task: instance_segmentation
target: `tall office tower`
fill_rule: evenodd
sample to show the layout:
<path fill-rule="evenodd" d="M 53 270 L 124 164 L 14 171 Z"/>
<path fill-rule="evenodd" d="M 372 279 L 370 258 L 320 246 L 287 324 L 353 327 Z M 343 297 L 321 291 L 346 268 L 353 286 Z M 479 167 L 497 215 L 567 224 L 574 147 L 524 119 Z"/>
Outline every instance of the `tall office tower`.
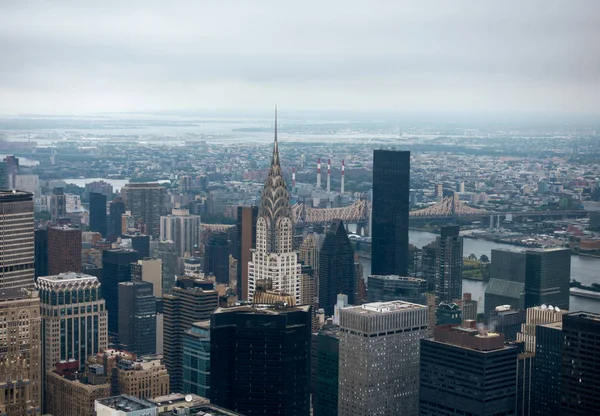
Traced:
<path fill-rule="evenodd" d="M 559 308 L 548 308 L 546 305 L 527 308 L 526 313 L 526 322 L 521 325 L 521 330 L 517 335 L 517 340 L 525 342 L 525 351 L 536 353 L 536 326 L 557 322 L 562 322 L 563 315 L 567 313 L 567 311 L 560 310 Z"/>
<path fill-rule="evenodd" d="M 125 231 L 128 231 L 122 229 L 122 215 L 125 214 L 125 204 L 122 199 L 119 197 L 112 201 L 109 205 L 109 227 L 108 231 L 110 240 L 115 240 L 119 236 Z"/>
<path fill-rule="evenodd" d="M 313 372 L 315 376 L 313 390 L 313 412 L 314 416 L 338 416 L 338 384 L 339 362 L 339 327 L 331 325 L 326 327 L 317 333 L 313 333 L 313 361 L 314 365 Z"/>
<path fill-rule="evenodd" d="M 426 304 L 427 281 L 419 278 L 392 275 L 388 276 L 383 276 L 371 275 L 368 279 L 368 291 L 367 298 L 369 302 L 384 302 L 397 300 L 424 305 Z"/>
<path fill-rule="evenodd" d="M 341 416 L 393 415 L 400 414 L 409 416 L 418 414 L 419 380 L 419 359 L 420 339 L 427 336 L 427 307 L 402 301 L 380 302 L 361 305 L 340 310 L 339 377 L 339 392 L 338 411 Z"/>
<path fill-rule="evenodd" d="M 164 211 L 164 207 L 166 199 L 166 189 L 157 183 L 127 183 L 122 190 L 124 197 L 126 209 L 131 212 L 132 216 L 137 219 L 141 219 L 145 225 L 148 235 L 158 238 L 160 234 L 160 218 Z"/>
<path fill-rule="evenodd" d="M 552 305 L 567 310 L 569 309 L 571 257 L 571 252 L 569 248 L 547 248 L 549 249 L 526 250 L 526 307 L 542 305 L 540 304 Z"/>
<path fill-rule="evenodd" d="M 521 341 L 516 341 L 508 344 L 514 346 L 518 349 L 517 360 L 516 410 L 516 416 L 527 416 L 531 415 L 534 409 L 533 396 L 533 381 L 534 361 L 535 355 L 534 353 L 525 351 L 525 343 Z"/>
<path fill-rule="evenodd" d="M 62 187 L 55 187 L 52 194 L 50 198 L 50 209 L 51 217 L 52 221 L 56 222 L 60 218 L 65 217 L 67 212 L 66 209 L 67 202 L 66 200 L 66 196 Z"/>
<path fill-rule="evenodd" d="M 421 277 L 427 281 L 427 291 L 435 293 L 436 275 L 436 266 L 437 246 L 437 242 L 433 241 L 427 245 L 422 247 L 421 262 Z"/>
<path fill-rule="evenodd" d="M 546 324 L 537 325 L 535 329 L 535 350 L 533 386 L 533 415 L 544 416 L 558 414 L 561 404 L 561 385 L 562 377 L 561 373 L 562 365 L 562 352 L 564 344 L 564 335 L 562 329 L 563 321 Z"/>
<path fill-rule="evenodd" d="M 526 274 L 526 253 L 520 250 L 498 249 L 492 249 L 491 252 L 490 275 L 490 279 L 496 279 L 512 281 L 524 283 Z"/>
<path fill-rule="evenodd" d="M 237 258 L 238 262 L 237 279 L 237 289 L 238 299 L 243 300 L 247 300 L 248 296 L 248 264 L 251 260 L 251 250 L 255 248 L 256 242 L 256 225 L 258 214 L 258 206 L 245 206 L 238 207 L 236 229 L 238 235 L 237 242 Z"/>
<path fill-rule="evenodd" d="M 217 309 L 210 317 L 211 368 L 220 370 L 211 372 L 211 403 L 248 415 L 260 414 L 309 416 L 310 409 L 311 306 L 300 306 L 260 309 L 244 306 Z"/>
<path fill-rule="evenodd" d="M 208 398 L 210 397 L 210 321 L 204 321 L 196 322 L 183 334 L 183 394 L 196 394 Z"/>
<path fill-rule="evenodd" d="M 108 343 L 107 328 L 107 312 L 101 292 L 101 284 L 95 276 L 78 273 L 64 273 L 53 276 L 40 276 L 36 284 L 40 294 L 42 319 L 42 333 L 44 356 L 44 370 L 52 371 L 59 361 L 78 360 L 80 365 L 80 370 L 84 369 L 87 357 L 94 354 L 107 347 Z"/>
<path fill-rule="evenodd" d="M 175 284 L 175 280 L 177 257 L 177 250 L 173 241 L 159 241 L 153 256 L 154 257 L 161 260 L 162 264 L 162 270 L 163 294 L 170 294 Z"/>
<path fill-rule="evenodd" d="M 478 302 L 472 299 L 471 293 L 463 293 L 462 299 L 454 299 L 453 303 L 457 304 L 462 312 L 462 320 L 477 320 Z"/>
<path fill-rule="evenodd" d="M 213 274 L 217 284 L 229 284 L 229 259 L 230 243 L 226 233 L 216 233 L 211 236 L 209 241 L 205 246 L 205 259 L 206 267 L 204 267 L 204 272 Z"/>
<path fill-rule="evenodd" d="M 463 256 L 463 239 L 459 234 L 459 226 L 448 226 L 441 229 L 441 236 L 437 238 L 436 271 L 436 296 L 438 301 L 451 302 L 455 299 L 462 299 L 462 278 Z"/>
<path fill-rule="evenodd" d="M 0 350 L 0 383 L 2 390 L 0 397 L 0 415 L 41 415 L 41 402 L 42 390 L 40 334 L 41 333 L 40 302 L 37 292 L 18 288 L 7 287 L 0 290 Z"/>
<path fill-rule="evenodd" d="M 154 259 L 146 258 L 131 264 L 131 280 L 140 282 L 144 281 L 152 284 L 152 295 L 158 298 L 162 297 L 163 291 L 162 268 L 162 261 L 159 259 Z"/>
<path fill-rule="evenodd" d="M 6 191 L 11 189 L 10 185 L 9 184 L 9 177 L 7 163 L 4 161 L 0 161 L 0 191 Z"/>
<path fill-rule="evenodd" d="M 100 180 L 85 184 L 84 189 L 84 198 L 89 199 L 90 193 L 98 193 L 104 195 L 107 199 L 111 197 L 113 193 L 113 186 L 109 183 L 103 180 Z"/>
<path fill-rule="evenodd" d="M 161 361 L 160 357 L 154 357 L 150 356 L 135 360 L 130 360 L 123 358 L 117 358 L 117 374 L 118 390 L 120 394 L 126 394 L 141 399 L 145 399 L 160 396 L 164 396 L 170 394 L 169 376 L 166 367 Z M 142 412 L 141 416 L 145 415 Z"/>
<path fill-rule="evenodd" d="M 90 230 L 95 232 L 99 232 L 103 237 L 107 237 L 107 200 L 106 196 L 100 193 L 93 192 L 89 194 L 90 222 Z"/>
<path fill-rule="evenodd" d="M 497 306 L 510 305 L 512 309 L 519 310 L 524 310 L 526 307 L 525 297 L 526 257 L 525 252 L 517 250 L 492 249 L 491 253 L 490 279 L 485 292 L 484 313 L 488 321 L 491 313 Z"/>
<path fill-rule="evenodd" d="M 201 219 L 199 215 L 190 215 L 188 209 L 173 208 L 171 214 L 165 216 L 161 216 L 160 221 L 160 240 L 170 240 L 174 242 L 177 248 L 179 257 L 190 256 L 195 250 L 194 248 L 200 245 L 201 225 Z"/>
<path fill-rule="evenodd" d="M 48 271 L 49 275 L 57 275 L 61 273 L 74 272 L 80 272 L 82 268 L 82 231 L 78 227 L 68 226 L 59 226 L 48 228 Z"/>
<path fill-rule="evenodd" d="M 256 283 L 260 280 L 270 280 L 274 291 L 294 296 L 297 304 L 301 304 L 301 265 L 298 261 L 297 254 L 293 249 L 293 240 L 294 228 L 290 203 L 290 197 L 284 180 L 279 157 L 277 137 L 277 114 L 275 114 L 275 123 L 274 144 L 272 158 L 268 176 L 264 183 L 256 228 L 256 247 L 252 252 L 252 258 L 248 265 L 248 300 L 252 302 Z"/>
<path fill-rule="evenodd" d="M 37 229 L 34 233 L 34 245 L 35 249 L 34 264 L 34 274 L 36 279 L 40 276 L 48 276 L 48 229 Z"/>
<path fill-rule="evenodd" d="M 463 322 L 462 316 L 462 312 L 456 304 L 448 302 L 440 302 L 435 309 L 436 312 L 435 323 L 437 326 L 451 324 L 455 325 L 459 325 Z"/>
<path fill-rule="evenodd" d="M 31 193 L 19 191 L 0 191 L 0 230 L 2 230 L 2 237 L 0 241 L 0 285 L 0 289 L 11 288 L 33 288 L 35 271 L 34 236 L 34 212 L 33 197 Z"/>
<path fill-rule="evenodd" d="M 118 284 L 119 298 L 119 316 L 118 329 L 119 339 L 124 349 L 131 352 L 135 353 L 139 356 L 144 355 L 156 354 L 156 299 L 153 293 L 153 285 L 148 282 L 123 282 Z"/>
<path fill-rule="evenodd" d="M 106 308 L 108 312 L 108 332 L 112 334 L 118 334 L 119 310 L 119 298 L 118 283 L 131 281 L 131 263 L 138 261 L 138 254 L 136 250 L 120 249 L 114 250 L 104 250 L 102 254 L 103 256 L 102 262 L 103 266 L 102 274 L 103 296 L 106 301 Z"/>
<path fill-rule="evenodd" d="M 517 336 L 522 326 L 526 321 L 526 310 L 514 310 L 508 305 L 503 306 L 499 306 L 490 312 L 489 322 L 496 332 L 504 334 L 506 342 L 517 340 Z"/>
<path fill-rule="evenodd" d="M 143 234 L 139 232 L 129 232 L 121 234 L 121 239 L 131 240 L 131 248 L 137 251 L 140 259 L 151 257 L 150 252 L 150 236 Z"/>
<path fill-rule="evenodd" d="M 198 287 L 183 288 L 175 287 L 170 295 L 164 295 L 163 300 L 164 327 L 163 331 L 164 335 L 163 355 L 165 364 L 168 370 L 170 378 L 170 384 L 172 392 L 183 392 L 183 340 L 185 332 L 196 322 L 209 319 L 210 315 L 218 306 L 218 293 L 214 290 L 204 290 Z"/>
<path fill-rule="evenodd" d="M 420 384 L 419 395 L 419 416 L 430 416 L 465 414 L 477 416 L 514 415 L 516 404 L 517 348 L 504 345 L 504 335 L 480 330 L 473 327 L 458 327 L 451 325 L 435 327 L 434 338 L 421 340 Z"/>
<path fill-rule="evenodd" d="M 373 150 L 373 189 L 372 214 L 372 274 L 379 275 L 395 275 L 406 276 L 408 271 L 408 227 L 410 167 L 410 151 Z"/>
<path fill-rule="evenodd" d="M 348 295 L 348 304 L 354 304 L 355 296 L 354 261 L 354 252 L 347 234 L 342 220 L 336 220 L 330 226 L 326 233 L 319 255 L 319 307 L 324 309 L 326 316 L 333 316 L 333 308 L 337 301 L 337 294 L 343 294 Z"/>
<path fill-rule="evenodd" d="M 600 360 L 600 314 L 584 312 L 574 312 L 564 315 L 563 322 L 564 344 L 562 357 L 561 414 L 579 416 L 597 414 L 600 404 L 598 372 Z"/>

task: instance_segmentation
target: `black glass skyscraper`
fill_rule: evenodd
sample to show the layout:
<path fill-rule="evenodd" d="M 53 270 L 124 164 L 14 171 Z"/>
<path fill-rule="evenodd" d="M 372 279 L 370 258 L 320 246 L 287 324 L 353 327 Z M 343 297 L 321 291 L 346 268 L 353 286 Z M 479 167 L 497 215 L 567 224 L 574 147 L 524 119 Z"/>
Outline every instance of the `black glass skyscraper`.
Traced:
<path fill-rule="evenodd" d="M 339 326 L 335 325 L 331 325 L 322 329 L 319 333 L 313 334 L 313 362 L 316 368 L 313 369 L 314 378 L 313 407 L 313 412 L 314 416 L 338 416 L 338 388 L 339 360 Z"/>
<path fill-rule="evenodd" d="M 408 243 L 409 209 L 410 151 L 375 150 L 373 157 L 373 190 L 372 213 L 372 274 L 383 275 L 394 275 L 406 276 L 408 269 Z"/>
<path fill-rule="evenodd" d="M 152 354 L 156 354 L 156 299 L 153 293 L 153 284 L 150 282 L 123 282 L 118 284 L 119 298 L 119 339 L 122 345 L 126 350 L 137 354 L 138 356 Z"/>
<path fill-rule="evenodd" d="M 338 293 L 347 295 L 349 304 L 354 304 L 355 281 L 354 272 L 354 251 L 352 247 L 342 220 L 336 220 L 329 228 L 326 233 L 319 255 L 319 307 L 324 309 L 326 316 L 333 316 Z"/>
<path fill-rule="evenodd" d="M 122 199 L 118 197 L 111 202 L 109 206 L 109 227 L 108 231 L 110 240 L 115 241 L 117 237 L 121 235 L 123 231 L 122 228 L 122 215 L 125 214 L 125 205 Z"/>
<path fill-rule="evenodd" d="M 34 231 L 35 251 L 34 266 L 35 272 L 35 278 L 42 276 L 48 276 L 48 229 L 38 229 Z"/>
<path fill-rule="evenodd" d="M 127 282 L 131 281 L 131 263 L 138 261 L 138 252 L 134 250 L 120 249 L 115 250 L 104 250 L 103 255 L 102 288 L 103 297 L 106 301 L 106 307 L 108 314 L 108 332 L 114 334 L 118 334 L 119 310 L 119 295 L 118 284 L 122 282 Z"/>
<path fill-rule="evenodd" d="M 206 247 L 206 267 L 204 271 L 208 273 L 212 273 L 215 277 L 216 283 L 221 284 L 229 284 L 229 258 L 230 244 L 226 233 L 215 233 L 210 239 Z"/>
<path fill-rule="evenodd" d="M 107 237 L 107 221 L 106 198 L 104 194 L 92 192 L 89 195 L 90 221 L 90 230 L 95 232 L 99 232 L 103 237 Z"/>
<path fill-rule="evenodd" d="M 126 233 L 121 235 L 121 239 L 130 239 L 132 249 L 137 251 L 139 259 L 144 259 L 150 257 L 150 236 L 137 232 L 132 233 Z"/>
<path fill-rule="evenodd" d="M 211 373 L 211 403 L 230 409 L 245 415 L 296 416 L 306 416 L 310 415 L 311 331 L 311 306 L 285 307 L 259 310 L 248 306 L 218 308 L 211 316 L 210 332 L 211 352 L 211 369 L 220 369 Z"/>
<path fill-rule="evenodd" d="M 462 278 L 463 256 L 463 239 L 459 234 L 459 226 L 448 226 L 441 228 L 441 236 L 437 238 L 436 271 L 436 297 L 439 302 L 453 302 L 454 300 L 462 298 Z"/>
<path fill-rule="evenodd" d="M 538 306 L 543 304 L 556 306 L 564 310 L 569 310 L 571 259 L 571 250 L 568 248 L 548 248 L 548 249 L 526 250 L 526 307 Z"/>
<path fill-rule="evenodd" d="M 556 322 L 537 326 L 535 327 L 535 353 L 533 377 L 533 409 L 532 414 L 538 416 L 545 416 L 557 414 L 560 407 L 562 352 L 564 341 L 564 335 L 562 329 L 563 322 Z"/>

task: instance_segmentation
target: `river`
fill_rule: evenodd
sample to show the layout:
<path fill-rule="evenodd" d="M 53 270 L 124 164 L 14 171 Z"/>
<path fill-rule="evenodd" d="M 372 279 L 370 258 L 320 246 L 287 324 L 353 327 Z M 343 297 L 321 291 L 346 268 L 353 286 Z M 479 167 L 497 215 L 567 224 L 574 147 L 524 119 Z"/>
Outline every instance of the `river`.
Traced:
<path fill-rule="evenodd" d="M 588 257 L 571 256 L 571 278 L 579 281 L 586 285 L 593 283 L 600 283 L 600 259 Z M 485 240 L 465 238 L 464 241 L 463 254 L 467 256 L 472 253 L 478 257 L 484 254 L 491 258 L 491 250 L 497 248 L 502 248 L 515 249 L 519 247 L 506 244 L 497 243 Z M 463 282 L 463 293 L 472 293 L 472 298 L 478 301 L 478 308 L 479 312 L 483 312 L 484 293 L 487 283 L 479 281 L 465 279 Z M 600 313 L 600 301 L 586 298 L 570 296 L 570 310 L 575 311 L 584 311 Z M 436 234 L 427 232 L 411 230 L 409 232 L 409 242 L 417 247 L 421 247 L 435 240 Z M 360 258 L 363 266 L 364 276 L 368 276 L 371 271 L 371 259 Z"/>

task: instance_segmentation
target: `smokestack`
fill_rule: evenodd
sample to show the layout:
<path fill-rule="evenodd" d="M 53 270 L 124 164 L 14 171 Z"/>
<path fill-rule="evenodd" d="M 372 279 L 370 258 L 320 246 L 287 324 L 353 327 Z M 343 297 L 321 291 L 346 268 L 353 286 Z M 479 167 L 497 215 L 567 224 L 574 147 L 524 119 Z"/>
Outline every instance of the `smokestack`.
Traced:
<path fill-rule="evenodd" d="M 318 158 L 317 169 L 317 188 L 321 188 L 321 160 L 322 159 Z"/>
<path fill-rule="evenodd" d="M 294 192 L 296 187 L 296 183 L 295 172 L 296 172 L 295 168 L 293 168 L 292 175 L 292 189 Z"/>
<path fill-rule="evenodd" d="M 330 163 L 331 163 L 330 159 L 328 159 L 328 163 L 327 178 L 327 192 L 330 192 Z"/>
<path fill-rule="evenodd" d="M 341 193 L 343 194 L 345 191 L 344 177 L 345 173 L 345 169 L 344 160 L 342 160 L 341 175 Z"/>

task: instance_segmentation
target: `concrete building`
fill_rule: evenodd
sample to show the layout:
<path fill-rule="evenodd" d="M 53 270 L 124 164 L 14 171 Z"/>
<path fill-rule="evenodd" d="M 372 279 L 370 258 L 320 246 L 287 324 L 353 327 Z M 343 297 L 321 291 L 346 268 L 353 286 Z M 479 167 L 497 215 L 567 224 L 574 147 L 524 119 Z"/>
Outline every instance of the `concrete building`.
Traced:
<path fill-rule="evenodd" d="M 118 329 L 119 339 L 123 348 L 139 355 L 145 355 L 156 354 L 156 298 L 153 294 L 153 286 L 150 282 L 136 281 L 119 283 L 118 289 L 119 293 L 119 316 Z"/>
<path fill-rule="evenodd" d="M 75 272 L 76 273 L 81 272 L 82 264 L 82 232 L 80 228 L 71 226 L 62 226 L 58 227 L 52 227 L 48 229 L 48 271 L 49 275 L 57 275 L 61 273 Z"/>
<path fill-rule="evenodd" d="M 451 302 L 455 299 L 462 299 L 462 278 L 463 256 L 463 239 L 459 234 L 459 226 L 447 226 L 441 228 L 441 236 L 437 237 L 436 270 L 436 297 L 439 302 Z"/>
<path fill-rule="evenodd" d="M 471 293 L 463 293 L 462 299 L 454 299 L 453 303 L 457 304 L 459 308 L 462 312 L 462 318 L 463 322 L 466 320 L 477 320 L 478 302 L 472 299 Z"/>
<path fill-rule="evenodd" d="M 131 264 L 131 275 L 132 281 L 147 282 L 152 284 L 152 294 L 156 297 L 162 297 L 163 291 L 163 279 L 162 260 L 156 259 L 145 258 L 143 259 Z"/>
<path fill-rule="evenodd" d="M 66 207 L 67 203 L 66 196 L 62 187 L 55 187 L 52 194 L 50 198 L 50 208 L 51 218 L 54 223 L 60 218 L 64 218 L 67 212 Z"/>
<path fill-rule="evenodd" d="M 183 393 L 188 394 L 196 394 L 207 398 L 211 397 L 210 390 L 210 320 L 195 322 L 183 335 Z"/>
<path fill-rule="evenodd" d="M 175 285 L 176 265 L 177 259 L 177 250 L 173 241 L 159 241 L 153 257 L 161 260 L 162 264 L 162 282 L 163 286 L 162 290 L 163 294 L 167 294 L 171 293 L 173 288 Z"/>
<path fill-rule="evenodd" d="M 0 391 L 0 414 L 7 415 L 30 415 L 37 416 L 41 415 L 42 389 L 42 376 L 40 300 L 36 291 L 30 291 L 20 288 L 3 288 L 0 292 L 0 347 Z"/>
<path fill-rule="evenodd" d="M 150 236 L 142 233 L 138 231 L 130 230 L 121 234 L 121 240 L 122 246 L 126 245 L 130 248 L 137 251 L 140 259 L 143 259 L 151 257 L 150 248 Z"/>
<path fill-rule="evenodd" d="M 419 397 L 419 416 L 434 416 L 464 414 L 487 416 L 502 414 L 507 415 L 514 415 L 516 410 L 517 348 L 504 345 L 504 335 L 477 329 L 473 326 L 469 327 L 447 325 L 435 327 L 434 338 L 421 340 L 420 384 Z"/>
<path fill-rule="evenodd" d="M 170 214 L 166 216 L 161 216 L 160 221 L 160 240 L 170 240 L 174 242 L 179 256 L 183 257 L 191 255 L 200 244 L 201 226 L 201 219 L 199 215 L 190 215 L 188 209 L 174 208 Z"/>
<path fill-rule="evenodd" d="M 169 377 L 165 365 L 161 363 L 160 357 L 142 357 L 141 359 L 135 360 L 130 360 L 123 358 L 117 360 L 118 389 L 119 393 L 129 395 L 140 399 L 144 399 L 159 396 L 164 396 L 170 392 L 169 381 Z"/>
<path fill-rule="evenodd" d="M 386 276 L 372 275 L 368 277 L 368 293 L 367 298 L 369 302 L 384 302 L 397 300 L 424 305 L 426 304 L 427 281 L 419 278 L 392 275 Z"/>
<path fill-rule="evenodd" d="M 402 301 L 367 303 L 361 306 L 345 308 L 340 311 L 339 357 L 339 390 L 338 411 L 341 416 L 364 416 L 376 414 L 388 415 L 399 414 L 410 416 L 418 414 L 419 380 L 419 358 L 420 340 L 427 336 L 427 307 Z"/>
<path fill-rule="evenodd" d="M 517 340 L 525 342 L 525 351 L 535 353 L 536 351 L 536 327 L 540 325 L 544 325 L 556 322 L 562 322 L 563 315 L 567 313 L 567 311 L 560 310 L 559 308 L 548 308 L 546 305 L 527 308 L 526 313 L 526 322 L 521 325 L 521 330 L 517 335 Z"/>
<path fill-rule="evenodd" d="M 0 262 L 2 266 L 0 270 L 0 289 L 17 288 L 33 288 L 34 284 L 35 257 L 34 252 L 34 210 L 33 195 L 27 192 L 19 191 L 0 191 L 0 227 L 2 234 L 0 241 Z"/>
<path fill-rule="evenodd" d="M 157 239 L 160 235 L 160 217 L 165 213 L 166 189 L 157 183 L 127 183 L 121 191 L 125 204 L 126 210 L 130 211 L 132 216 L 137 219 L 141 219 L 145 229 L 145 233 Z"/>
<path fill-rule="evenodd" d="M 101 399 L 95 401 L 94 408 L 97 416 L 158 416 L 158 407 L 154 404 L 147 401 L 126 395 L 120 395 Z"/>
<path fill-rule="evenodd" d="M 243 207 L 238 207 L 236 229 L 238 235 L 237 242 L 237 267 L 237 285 L 238 299 L 243 300 L 247 300 L 248 296 L 248 265 L 251 260 L 251 251 L 255 248 L 256 242 L 256 224 L 258 216 L 258 206 L 245 206 Z"/>
<path fill-rule="evenodd" d="M 108 343 L 107 312 L 101 292 L 101 285 L 97 277 L 80 273 L 62 273 L 58 275 L 39 277 L 36 284 L 41 299 L 42 335 L 44 362 L 44 369 L 50 371 L 54 369 L 57 363 L 70 360 L 76 360 L 80 362 L 80 370 L 84 368 L 86 358 L 107 347 Z M 65 316 L 65 308 L 69 312 Z"/>

